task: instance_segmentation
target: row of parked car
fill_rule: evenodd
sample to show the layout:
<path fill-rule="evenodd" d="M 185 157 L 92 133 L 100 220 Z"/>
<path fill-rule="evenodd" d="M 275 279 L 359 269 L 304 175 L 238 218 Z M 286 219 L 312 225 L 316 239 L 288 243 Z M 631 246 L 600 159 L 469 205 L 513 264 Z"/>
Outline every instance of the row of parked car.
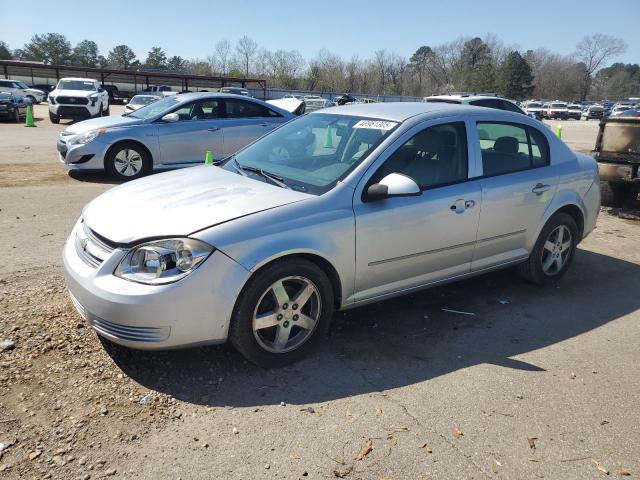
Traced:
<path fill-rule="evenodd" d="M 632 102 L 621 102 L 615 103 L 611 102 L 595 103 L 569 103 L 558 100 L 547 102 L 532 100 L 523 103 L 524 111 L 528 114 L 533 115 L 539 119 L 561 119 L 566 120 L 570 119 L 581 120 L 601 119 L 610 116 L 616 116 L 628 111 L 635 111 L 637 106 Z"/>

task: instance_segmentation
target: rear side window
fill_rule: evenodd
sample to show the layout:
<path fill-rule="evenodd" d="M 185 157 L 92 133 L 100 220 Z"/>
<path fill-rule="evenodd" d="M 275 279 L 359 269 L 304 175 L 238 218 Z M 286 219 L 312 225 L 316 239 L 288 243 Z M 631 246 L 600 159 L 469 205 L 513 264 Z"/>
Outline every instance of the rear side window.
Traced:
<path fill-rule="evenodd" d="M 522 114 L 523 113 L 521 109 L 516 105 L 508 101 L 502 100 L 503 108 L 504 110 Z"/>
<path fill-rule="evenodd" d="M 513 172 L 546 165 L 549 163 L 549 148 L 546 139 L 542 133 L 535 129 L 521 124 L 492 122 L 478 122 L 477 126 L 482 156 L 483 168 L 483 176 L 490 176 Z"/>
<path fill-rule="evenodd" d="M 468 103 L 471 105 L 484 107 L 497 109 L 504 110 L 503 106 L 502 101 L 495 99 L 483 99 L 479 100 L 471 101 Z"/>
<path fill-rule="evenodd" d="M 226 108 L 226 114 L 227 118 L 251 118 L 274 117 L 280 116 L 279 114 L 263 106 L 253 102 L 227 99 L 225 100 Z"/>

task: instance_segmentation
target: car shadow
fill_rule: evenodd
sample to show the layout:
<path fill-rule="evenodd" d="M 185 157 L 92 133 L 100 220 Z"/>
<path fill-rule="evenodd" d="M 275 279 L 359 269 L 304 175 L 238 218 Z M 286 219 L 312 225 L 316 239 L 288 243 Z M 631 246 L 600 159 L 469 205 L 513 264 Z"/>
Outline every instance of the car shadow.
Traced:
<path fill-rule="evenodd" d="M 71 170 L 67 172 L 70 177 L 75 180 L 88 183 L 106 184 L 110 184 L 117 185 L 124 182 L 119 181 L 108 176 L 105 172 L 95 171 L 85 171 Z"/>
<path fill-rule="evenodd" d="M 107 350 L 117 365 L 131 378 L 146 387 L 197 404 L 212 406 L 251 406 L 281 403 L 310 404 L 411 385 L 475 365 L 487 363 L 538 374 L 545 371 L 543 366 L 535 365 L 514 357 L 581 335 L 637 310 L 640 306 L 640 296 L 629 294 L 629 285 L 640 285 L 640 266 L 602 254 L 578 250 L 572 268 L 558 284 L 540 288 L 523 282 L 512 268 L 460 282 L 427 290 L 399 298 L 335 314 L 328 336 L 320 349 L 310 357 L 296 364 L 279 369 L 261 369 L 248 363 L 230 347 L 225 345 L 164 352 L 135 351 L 105 342 Z M 443 308 L 460 311 L 468 314 L 445 312 Z"/>

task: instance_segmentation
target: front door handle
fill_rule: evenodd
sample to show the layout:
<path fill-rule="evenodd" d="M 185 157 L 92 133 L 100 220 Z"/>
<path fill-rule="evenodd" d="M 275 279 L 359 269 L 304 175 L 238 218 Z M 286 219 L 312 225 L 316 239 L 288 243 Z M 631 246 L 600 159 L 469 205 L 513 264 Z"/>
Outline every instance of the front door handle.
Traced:
<path fill-rule="evenodd" d="M 206 129 L 211 132 L 215 132 L 220 130 L 220 127 L 213 127 Z"/>
<path fill-rule="evenodd" d="M 458 214 L 464 213 L 464 212 L 466 208 L 466 203 L 464 199 L 457 199 L 455 203 L 450 206 L 450 210 Z"/>
<path fill-rule="evenodd" d="M 540 195 L 550 189 L 550 185 L 539 183 L 532 188 L 532 192 L 537 195 Z"/>

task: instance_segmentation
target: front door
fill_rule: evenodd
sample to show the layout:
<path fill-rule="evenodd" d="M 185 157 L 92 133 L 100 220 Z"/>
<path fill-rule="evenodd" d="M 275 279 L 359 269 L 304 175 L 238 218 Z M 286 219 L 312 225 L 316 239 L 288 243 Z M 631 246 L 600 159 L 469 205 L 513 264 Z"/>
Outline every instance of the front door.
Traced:
<path fill-rule="evenodd" d="M 173 112 L 179 116 L 179 121 L 168 123 L 159 121 L 158 126 L 159 144 L 161 152 L 161 164 L 168 164 L 177 165 L 182 164 L 203 163 L 207 151 L 211 150 L 215 161 L 224 158 L 223 131 L 221 123 L 222 109 L 219 101 L 214 99 L 203 99 L 183 105 Z"/>
<path fill-rule="evenodd" d="M 391 154 L 379 164 L 370 179 L 362 179 L 365 183 L 362 191 L 391 173 L 401 173 L 414 179 L 421 189 L 421 194 L 416 196 L 388 198 L 384 200 L 368 202 L 357 194 L 354 203 L 356 230 L 356 301 L 372 299 L 468 273 L 470 269 L 481 207 L 480 182 L 469 178 L 469 142 L 465 121 L 454 119 L 445 123 L 431 123 L 416 127 L 399 139 Z"/>

